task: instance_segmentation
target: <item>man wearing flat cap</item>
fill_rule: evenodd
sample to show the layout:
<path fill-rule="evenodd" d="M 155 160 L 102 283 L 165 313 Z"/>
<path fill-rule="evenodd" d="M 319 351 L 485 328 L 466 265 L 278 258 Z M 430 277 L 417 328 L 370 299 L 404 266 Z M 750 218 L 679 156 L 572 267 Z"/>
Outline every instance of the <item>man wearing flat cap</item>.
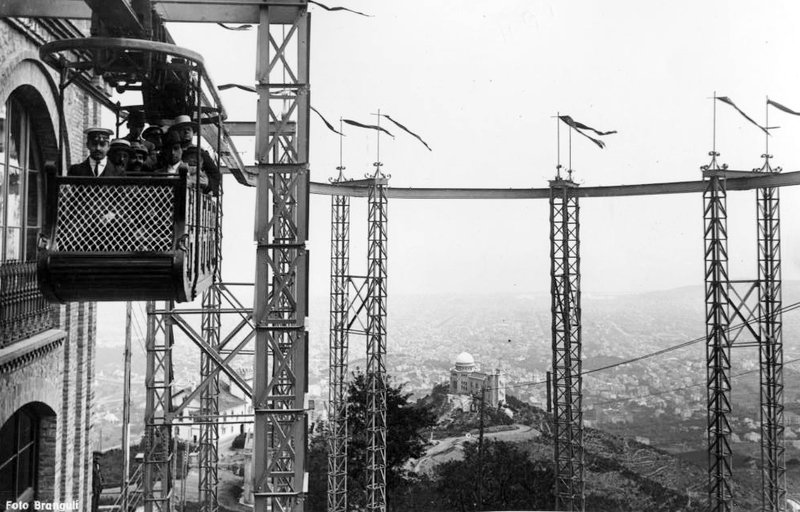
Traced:
<path fill-rule="evenodd" d="M 89 151 L 89 156 L 85 161 L 69 166 L 67 176 L 99 177 L 97 176 L 117 176 L 121 175 L 115 166 L 109 164 L 109 159 L 107 155 L 110 148 L 110 139 L 113 132 L 109 129 L 98 127 L 92 127 L 85 130 L 86 140 L 86 146 Z"/>
<path fill-rule="evenodd" d="M 194 145 L 195 139 L 194 125 L 191 119 L 188 115 L 180 115 L 174 119 L 173 123 L 169 130 L 179 134 L 183 151 L 182 159 L 190 166 L 199 167 L 208 178 L 208 185 L 203 188 L 204 192 L 218 195 L 219 185 L 221 181 L 221 174 L 210 154 L 205 150 Z"/>
<path fill-rule="evenodd" d="M 149 151 L 143 144 L 134 141 L 130 145 L 129 157 L 127 166 L 126 173 L 133 173 L 150 172 L 151 168 L 146 163 L 149 156 Z"/>

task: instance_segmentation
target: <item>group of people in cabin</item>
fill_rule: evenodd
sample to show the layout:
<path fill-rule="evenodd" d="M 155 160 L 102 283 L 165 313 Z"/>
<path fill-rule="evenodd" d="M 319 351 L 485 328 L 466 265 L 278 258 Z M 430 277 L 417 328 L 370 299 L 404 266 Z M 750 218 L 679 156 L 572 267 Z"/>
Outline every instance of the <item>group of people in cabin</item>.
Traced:
<path fill-rule="evenodd" d="M 195 145 L 194 123 L 188 115 L 180 115 L 170 121 L 162 121 L 162 125 L 151 125 L 145 130 L 145 118 L 141 111 L 134 110 L 128 115 L 127 126 L 130 132 L 125 137 L 112 139 L 114 132 L 110 129 L 99 127 L 92 127 L 85 130 L 86 146 L 89 151 L 87 159 L 68 168 L 67 176 L 102 177 L 111 177 L 137 175 L 142 173 L 163 174 L 179 174 L 184 168 L 190 185 L 198 184 L 204 193 L 218 194 L 221 177 L 219 169 L 207 151 Z"/>

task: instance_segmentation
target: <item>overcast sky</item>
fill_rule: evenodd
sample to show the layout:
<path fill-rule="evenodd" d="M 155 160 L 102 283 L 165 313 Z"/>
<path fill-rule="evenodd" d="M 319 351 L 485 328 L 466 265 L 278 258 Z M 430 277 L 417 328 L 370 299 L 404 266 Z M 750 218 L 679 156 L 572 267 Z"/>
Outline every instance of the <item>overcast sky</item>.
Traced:
<path fill-rule="evenodd" d="M 617 130 L 602 151 L 580 135 L 572 137 L 572 160 L 576 181 L 586 186 L 698 180 L 712 146 L 712 94 L 729 97 L 762 124 L 766 96 L 800 111 L 800 69 L 798 63 L 800 4 L 793 1 L 768 2 L 519 1 L 481 2 L 462 0 L 324 0 L 327 5 L 342 5 L 374 15 L 368 18 L 346 13 L 330 13 L 312 5 L 311 74 L 312 104 L 332 122 L 344 117 L 371 123 L 378 108 L 423 136 L 433 151 L 395 129 L 396 140 L 381 139 L 381 159 L 394 187 L 546 187 L 557 163 L 555 114 L 559 112 L 601 130 Z M 548 206 L 543 200 L 391 200 L 389 204 L 389 293 L 536 293 L 549 291 Z M 702 199 L 697 195 L 581 200 L 583 293 L 634 292 L 703 284 Z M 216 83 L 255 83 L 255 31 L 234 32 L 212 25 L 171 24 L 170 29 L 178 44 L 203 53 Z M 252 241 L 254 189 L 242 188 L 229 177 L 225 181 L 225 280 L 252 279 L 255 247 Z M 764 134 L 725 104 L 717 104 L 717 149 L 730 168 L 748 170 L 762 165 Z M 731 278 L 756 278 L 755 192 L 730 193 Z M 314 195 L 311 206 L 311 296 L 326 296 L 329 287 L 330 197 Z M 769 142 L 775 163 L 788 171 L 800 170 L 800 118 L 772 110 L 769 125 L 780 125 Z M 784 279 L 800 279 L 798 190 L 782 190 Z M 339 163 L 339 139 L 311 114 L 311 181 L 326 182 Z M 362 178 L 376 159 L 376 133 L 346 127 L 343 159 L 348 178 Z M 366 199 L 352 199 L 352 273 L 362 273 L 366 265 Z M 230 90 L 222 93 L 231 120 L 255 120 L 255 95 Z M 253 161 L 253 140 L 238 140 L 246 164 Z M 567 164 L 566 129 L 562 128 L 561 164 Z"/>

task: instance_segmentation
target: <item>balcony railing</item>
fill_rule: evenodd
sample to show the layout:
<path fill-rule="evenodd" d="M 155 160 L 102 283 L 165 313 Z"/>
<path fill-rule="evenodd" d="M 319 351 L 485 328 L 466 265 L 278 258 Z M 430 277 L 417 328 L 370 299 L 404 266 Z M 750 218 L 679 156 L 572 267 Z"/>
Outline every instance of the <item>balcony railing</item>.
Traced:
<path fill-rule="evenodd" d="M 55 306 L 47 302 L 39 290 L 37 283 L 36 262 L 22 262 L 12 261 L 0 264 L 0 348 L 6 347 L 18 341 L 49 329 L 55 327 L 57 323 L 57 318 L 55 314 Z"/>

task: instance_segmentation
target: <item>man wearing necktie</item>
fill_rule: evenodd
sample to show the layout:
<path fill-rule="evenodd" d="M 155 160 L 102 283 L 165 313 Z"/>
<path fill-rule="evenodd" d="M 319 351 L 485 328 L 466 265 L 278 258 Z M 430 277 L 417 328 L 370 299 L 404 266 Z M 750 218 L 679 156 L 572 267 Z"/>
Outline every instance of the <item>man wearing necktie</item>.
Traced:
<path fill-rule="evenodd" d="M 113 133 L 110 129 L 98 127 L 91 127 L 84 131 L 86 138 L 86 146 L 89 151 L 89 155 L 87 159 L 80 163 L 72 165 L 68 168 L 67 176 L 73 176 L 94 177 L 99 176 L 104 177 L 121 175 L 114 166 L 108 165 L 108 159 L 107 155 L 110 146 L 109 142 L 110 138 Z"/>

